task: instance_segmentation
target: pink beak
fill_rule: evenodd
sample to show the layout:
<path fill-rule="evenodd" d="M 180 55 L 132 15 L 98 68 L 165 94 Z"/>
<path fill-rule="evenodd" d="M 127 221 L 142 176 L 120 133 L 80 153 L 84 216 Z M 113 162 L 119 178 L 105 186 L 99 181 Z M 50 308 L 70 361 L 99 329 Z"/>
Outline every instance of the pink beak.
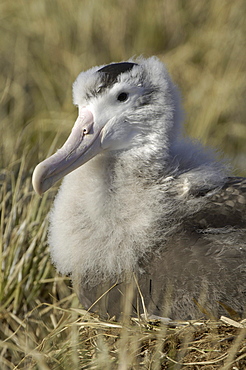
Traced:
<path fill-rule="evenodd" d="M 78 117 L 67 140 L 62 147 L 54 154 L 36 166 L 33 174 L 32 181 L 34 190 L 40 195 L 46 191 L 56 182 L 63 177 L 91 159 L 101 151 L 101 144 L 100 135 L 101 129 L 95 129 L 93 114 L 88 108 L 81 109 Z"/>

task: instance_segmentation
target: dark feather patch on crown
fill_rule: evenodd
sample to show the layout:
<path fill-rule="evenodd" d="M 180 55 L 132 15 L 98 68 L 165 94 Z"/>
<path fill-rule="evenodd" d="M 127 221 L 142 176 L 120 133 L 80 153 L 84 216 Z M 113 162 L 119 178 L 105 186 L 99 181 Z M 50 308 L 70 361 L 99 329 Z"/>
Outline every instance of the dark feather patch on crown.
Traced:
<path fill-rule="evenodd" d="M 128 62 L 123 62 L 119 63 L 113 63 L 105 66 L 98 70 L 97 72 L 101 73 L 103 77 L 103 87 L 108 87 L 112 85 L 117 81 L 117 77 L 121 74 L 130 70 L 136 65 L 138 65 L 139 64 Z"/>

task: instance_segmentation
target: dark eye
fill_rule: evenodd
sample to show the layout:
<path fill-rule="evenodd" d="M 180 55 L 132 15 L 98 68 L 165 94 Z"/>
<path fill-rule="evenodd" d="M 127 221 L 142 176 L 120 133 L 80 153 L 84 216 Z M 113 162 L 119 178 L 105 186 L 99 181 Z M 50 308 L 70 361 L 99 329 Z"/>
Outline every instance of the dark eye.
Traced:
<path fill-rule="evenodd" d="M 117 98 L 117 100 L 121 102 L 125 102 L 128 98 L 129 94 L 128 96 L 128 93 L 123 92 L 119 94 Z"/>

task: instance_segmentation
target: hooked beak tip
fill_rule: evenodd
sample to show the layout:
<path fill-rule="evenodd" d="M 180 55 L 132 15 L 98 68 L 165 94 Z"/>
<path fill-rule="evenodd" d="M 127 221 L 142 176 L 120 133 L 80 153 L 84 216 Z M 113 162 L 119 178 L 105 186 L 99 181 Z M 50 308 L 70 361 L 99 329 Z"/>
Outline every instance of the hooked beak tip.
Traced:
<path fill-rule="evenodd" d="M 41 173 L 40 168 L 41 163 L 35 167 L 32 177 L 32 185 L 34 190 L 37 194 L 41 196 L 44 192 L 42 189 Z"/>

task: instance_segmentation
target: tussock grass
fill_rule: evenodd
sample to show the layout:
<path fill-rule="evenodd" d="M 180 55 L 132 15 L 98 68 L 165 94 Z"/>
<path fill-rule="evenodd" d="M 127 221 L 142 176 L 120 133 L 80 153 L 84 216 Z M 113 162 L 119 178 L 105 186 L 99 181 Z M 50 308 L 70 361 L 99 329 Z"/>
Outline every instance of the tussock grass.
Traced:
<path fill-rule="evenodd" d="M 223 150 L 230 157 L 238 175 L 245 174 L 246 111 L 245 106 L 245 27 L 244 22 L 246 5 L 243 0 L 232 1 L 210 0 L 206 1 L 184 0 L 163 1 L 159 0 L 102 1 L 76 0 L 69 2 L 65 0 L 1 1 L 0 6 L 1 25 L 0 124 L 0 239 L 1 243 L 0 254 L 0 365 L 1 369 L 139 369 L 244 369 L 246 365 L 246 348 L 244 322 L 237 326 L 235 322 L 214 321 L 187 323 L 173 328 L 140 319 L 120 322 L 102 321 L 82 310 L 73 292 L 68 278 L 58 276 L 50 262 L 46 239 L 47 235 L 47 215 L 55 193 L 55 188 L 41 198 L 34 194 L 31 185 L 31 175 L 34 165 L 51 153 L 63 142 L 71 127 L 76 115 L 71 98 L 71 84 L 79 72 L 92 66 L 127 59 L 133 55 L 158 55 L 167 65 L 173 78 L 182 90 L 188 133 L 199 138 L 205 143 Z"/>

